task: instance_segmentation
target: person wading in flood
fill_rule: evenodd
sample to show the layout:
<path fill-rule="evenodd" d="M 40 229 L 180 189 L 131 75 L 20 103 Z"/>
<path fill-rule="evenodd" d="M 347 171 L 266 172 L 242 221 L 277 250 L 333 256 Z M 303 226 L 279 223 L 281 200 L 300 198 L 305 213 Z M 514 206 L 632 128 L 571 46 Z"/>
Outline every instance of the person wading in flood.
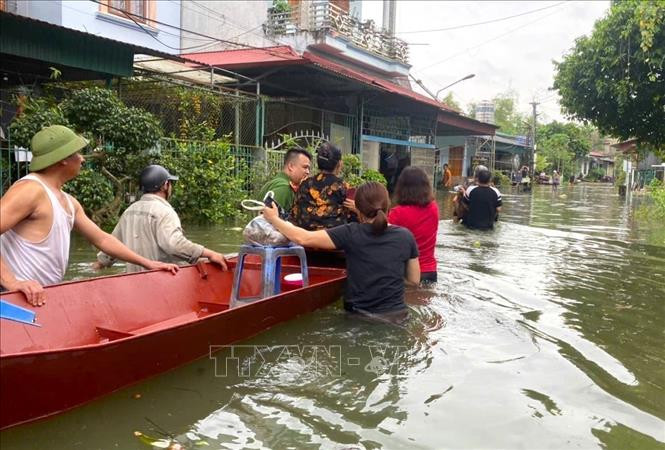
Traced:
<path fill-rule="evenodd" d="M 358 212 L 360 222 L 347 224 L 324 230 L 307 231 L 279 218 L 278 209 L 273 205 L 263 209 L 264 217 L 279 231 L 292 241 L 302 246 L 324 249 L 340 249 L 345 251 L 348 277 L 344 306 L 347 311 L 383 321 L 399 323 L 404 322 L 408 317 L 408 311 L 404 299 L 405 284 L 416 286 L 420 283 L 420 270 L 417 244 L 411 232 L 403 227 L 388 225 L 387 214 L 390 202 L 387 190 L 381 183 L 369 182 L 358 187 L 355 197 L 355 206 Z"/>
<path fill-rule="evenodd" d="M 62 125 L 54 125 L 43 129 L 34 135 L 31 142 L 33 157 L 30 166 L 31 173 L 14 183 L 0 201 L 0 283 L 4 289 L 22 291 L 30 305 L 40 306 L 45 303 L 45 292 L 43 286 L 62 282 L 68 263 L 71 231 L 73 227 L 99 249 L 119 259 L 151 269 L 168 270 L 175 274 L 178 270 L 178 266 L 147 259 L 133 252 L 113 236 L 103 231 L 88 218 L 79 202 L 72 196 L 62 191 L 63 184 L 79 175 L 84 158 L 78 152 L 88 145 L 88 141 Z"/>
<path fill-rule="evenodd" d="M 172 175 L 163 167 L 159 165 L 149 165 L 140 173 L 139 182 L 141 189 L 144 193 L 140 200 L 129 206 L 122 215 L 112 234 L 135 252 L 148 258 L 171 263 L 186 262 L 194 265 L 200 257 L 205 258 L 227 270 L 226 260 L 221 254 L 190 241 L 184 235 L 179 217 L 168 201 L 173 193 L 173 184 L 179 178 Z M 116 260 L 103 252 L 99 252 L 97 256 L 98 260 L 93 266 L 97 269 L 111 266 Z M 139 265 L 127 264 L 127 272 L 135 272 L 143 270 Z"/>
<path fill-rule="evenodd" d="M 558 187 L 560 183 L 560 174 L 555 170 L 553 171 L 552 180 L 552 190 L 553 192 L 557 192 L 558 191 Z"/>
<path fill-rule="evenodd" d="M 283 171 L 274 178 L 266 183 L 262 188 L 259 195 L 259 199 L 263 200 L 267 192 L 271 191 L 275 194 L 273 198 L 284 211 L 290 212 L 294 204 L 295 194 L 298 190 L 301 183 L 309 176 L 311 168 L 311 155 L 307 150 L 300 148 L 292 148 L 286 152 L 284 159 L 284 166 Z"/>
<path fill-rule="evenodd" d="M 405 227 L 413 234 L 418 246 L 421 275 L 421 283 L 433 283 L 437 281 L 437 263 L 434 253 L 437 235 L 439 218 L 439 212 L 428 176 L 422 168 L 410 166 L 404 169 L 398 179 L 395 190 L 395 199 L 398 204 L 389 211 L 388 220 L 390 224 Z"/>
<path fill-rule="evenodd" d="M 497 214 L 501 211 L 502 202 L 501 193 L 497 188 L 490 186 L 491 172 L 485 168 L 477 172 L 476 179 L 476 184 L 469 187 L 463 191 L 462 202 L 467 206 L 468 210 L 462 219 L 462 223 L 469 228 L 476 229 L 492 229 L 497 218 Z"/>

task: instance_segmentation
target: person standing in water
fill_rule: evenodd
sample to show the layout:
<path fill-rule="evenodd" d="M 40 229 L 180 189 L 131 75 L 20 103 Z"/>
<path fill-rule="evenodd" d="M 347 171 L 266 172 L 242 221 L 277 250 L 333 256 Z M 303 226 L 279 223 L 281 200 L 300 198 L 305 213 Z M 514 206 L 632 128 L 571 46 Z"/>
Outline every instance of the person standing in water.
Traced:
<path fill-rule="evenodd" d="M 552 190 L 553 192 L 557 192 L 558 191 L 558 187 L 560 183 L 560 174 L 555 170 L 553 171 L 552 180 Z"/>

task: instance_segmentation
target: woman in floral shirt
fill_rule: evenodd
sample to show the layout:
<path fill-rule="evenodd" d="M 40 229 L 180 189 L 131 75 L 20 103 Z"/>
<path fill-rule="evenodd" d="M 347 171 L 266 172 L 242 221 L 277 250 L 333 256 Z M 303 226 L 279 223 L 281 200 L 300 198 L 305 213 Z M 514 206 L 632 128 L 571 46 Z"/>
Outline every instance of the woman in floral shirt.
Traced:
<path fill-rule="evenodd" d="M 327 142 L 320 146 L 317 152 L 317 165 L 320 172 L 302 182 L 298 190 L 291 213 L 291 222 L 298 226 L 307 230 L 312 231 L 330 228 L 347 223 L 351 217 L 351 211 L 344 205 L 349 185 L 339 177 L 342 166 L 341 153 L 340 149 Z"/>

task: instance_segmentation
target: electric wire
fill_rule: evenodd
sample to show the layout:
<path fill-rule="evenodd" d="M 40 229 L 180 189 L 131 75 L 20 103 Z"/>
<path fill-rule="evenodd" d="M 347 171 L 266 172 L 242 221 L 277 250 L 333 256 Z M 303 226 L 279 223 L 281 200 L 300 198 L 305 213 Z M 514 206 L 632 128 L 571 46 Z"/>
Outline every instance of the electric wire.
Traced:
<path fill-rule="evenodd" d="M 468 52 L 470 50 L 476 49 L 481 47 L 486 44 L 490 43 L 535 23 L 543 20 L 555 14 L 559 13 L 562 9 L 558 9 L 558 10 L 534 20 L 521 25 L 501 34 L 473 46 L 467 48 L 459 52 L 437 61 L 423 67 L 418 68 L 418 71 L 422 71 L 430 68 L 440 64 Z"/>
<path fill-rule="evenodd" d="M 438 29 L 418 30 L 405 31 L 397 32 L 397 34 L 408 34 L 425 33 L 434 32 L 447 31 L 482 25 L 499 22 L 526 15 L 534 13 L 548 9 L 558 6 L 566 2 L 567 1 L 562 1 L 555 4 L 517 14 L 496 19 L 473 23 L 442 28 Z"/>
<path fill-rule="evenodd" d="M 104 3 L 99 0 L 90 0 L 91 2 L 99 4 L 120 12 L 129 17 L 130 16 L 149 21 L 157 24 L 175 29 L 198 36 L 206 38 L 230 45 L 250 49 L 260 50 L 279 58 L 286 59 L 284 55 L 263 47 L 258 47 L 225 39 L 213 37 L 199 32 L 185 29 L 184 28 L 132 13 L 123 10 Z M 151 35 L 153 34 L 146 30 L 137 23 L 142 30 Z"/>

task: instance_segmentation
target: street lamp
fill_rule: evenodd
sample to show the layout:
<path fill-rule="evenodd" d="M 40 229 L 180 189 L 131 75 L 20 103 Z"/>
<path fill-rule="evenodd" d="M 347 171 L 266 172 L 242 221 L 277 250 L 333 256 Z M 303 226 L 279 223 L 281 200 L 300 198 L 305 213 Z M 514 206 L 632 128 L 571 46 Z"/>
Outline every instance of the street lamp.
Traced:
<path fill-rule="evenodd" d="M 475 77 L 475 74 L 470 74 L 466 76 L 442 88 L 437 91 L 435 97 L 438 101 L 438 97 L 439 93 L 448 88 L 462 81 L 464 81 L 472 78 Z"/>

